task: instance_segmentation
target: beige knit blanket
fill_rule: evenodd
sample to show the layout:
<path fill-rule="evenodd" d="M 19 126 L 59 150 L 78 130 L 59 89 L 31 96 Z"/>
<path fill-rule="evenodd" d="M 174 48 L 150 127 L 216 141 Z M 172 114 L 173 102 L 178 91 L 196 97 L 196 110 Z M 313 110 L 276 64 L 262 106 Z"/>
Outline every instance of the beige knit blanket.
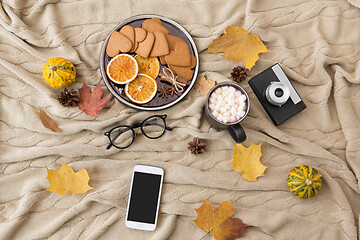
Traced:
<path fill-rule="evenodd" d="M 330 240 L 357 239 L 359 234 L 360 191 L 358 181 L 360 174 L 360 15 L 359 2 L 355 0 L 294 0 L 290 1 L 232 0 L 151 0 L 122 1 L 100 0 L 2 0 L 0 12 L 0 239 L 28 240 L 33 239 L 180 239 L 214 239 L 195 225 L 196 211 L 206 197 L 216 208 L 222 201 L 232 200 L 236 210 L 234 215 L 250 226 L 245 231 L 246 239 L 262 240 L 271 239 L 287 240 L 298 239 Z M 263 177 L 259 177 L 257 182 L 248 182 L 237 172 L 232 169 L 232 148 L 236 145 L 227 133 L 210 127 L 203 114 L 205 98 L 193 89 L 185 99 L 171 108 L 156 113 L 168 114 L 167 123 L 175 130 L 154 141 L 139 134 L 131 147 L 125 150 L 107 149 L 108 140 L 102 133 L 119 124 L 130 124 L 144 119 L 154 113 L 135 110 L 125 106 L 111 96 L 98 117 L 92 117 L 80 112 L 77 108 L 65 108 L 55 99 L 62 91 L 50 88 L 42 78 L 42 68 L 49 58 L 58 56 L 67 58 L 77 66 L 77 80 L 69 88 L 77 90 L 84 82 L 92 88 L 101 81 L 104 95 L 109 93 L 102 81 L 99 68 L 99 56 L 104 39 L 114 26 L 130 16 L 147 13 L 158 14 L 171 18 L 185 27 L 194 38 L 200 54 L 200 74 L 218 82 L 229 80 L 231 69 L 239 64 L 205 51 L 212 40 L 220 36 L 228 25 L 241 27 L 259 35 L 271 52 L 263 54 L 242 85 L 249 93 L 252 105 L 248 117 L 242 122 L 249 138 L 242 144 L 246 146 L 262 143 L 262 163 L 268 166 Z M 126 228 L 124 222 L 132 169 L 135 164 L 147 164 L 164 168 L 165 176 L 158 225 L 154 232 L 139 231 Z M 305 110 L 280 126 L 274 125 L 247 83 L 249 79 L 277 62 L 281 65 L 307 106 Z M 49 187 L 46 168 L 58 170 L 64 161 L 77 171 L 86 167 L 91 178 L 89 183 L 94 189 L 79 195 L 61 195 L 45 191 Z M 318 196 L 305 200 L 296 198 L 289 190 L 286 181 L 289 172 L 292 168 L 304 164 L 314 167 L 323 175 L 323 184 Z M 186 144 L 196 136 L 207 140 L 207 151 L 200 156 L 191 155 Z M 38 106 L 56 121 L 63 132 L 55 134 L 40 123 Z"/>

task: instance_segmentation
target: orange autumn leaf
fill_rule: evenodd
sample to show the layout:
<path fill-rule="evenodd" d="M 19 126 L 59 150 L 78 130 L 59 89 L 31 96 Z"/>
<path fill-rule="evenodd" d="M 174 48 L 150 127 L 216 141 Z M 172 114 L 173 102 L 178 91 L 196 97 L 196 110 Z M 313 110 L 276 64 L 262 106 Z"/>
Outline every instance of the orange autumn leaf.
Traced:
<path fill-rule="evenodd" d="M 195 90 L 199 92 L 204 96 L 207 96 L 208 93 L 213 86 L 215 86 L 215 81 L 208 79 L 207 79 L 203 76 L 202 76 L 198 78 L 197 79 L 194 85 Z"/>
<path fill-rule="evenodd" d="M 55 121 L 51 118 L 39 107 L 40 115 L 40 119 L 43 125 L 47 128 L 48 128 L 54 132 L 62 132 L 62 129 L 58 127 L 58 126 Z"/>
<path fill-rule="evenodd" d="M 216 210 L 212 206 L 205 198 L 203 204 L 197 209 L 195 209 L 197 213 L 197 219 L 194 221 L 199 228 L 209 233 L 217 240 L 232 240 L 244 236 L 244 230 L 247 225 L 242 222 L 239 218 L 231 218 L 235 211 L 234 207 L 232 205 L 232 201 L 225 201 L 220 204 Z"/>
<path fill-rule="evenodd" d="M 228 26 L 222 36 L 218 38 L 213 40 L 209 47 L 207 51 L 216 54 L 221 52 L 225 53 L 222 56 L 236 62 L 243 61 L 245 68 L 250 70 L 255 64 L 255 63 L 259 58 L 259 54 L 263 52 L 270 52 L 266 47 L 261 40 L 257 34 L 249 33 L 245 30 L 241 28 L 233 26 Z"/>
<path fill-rule="evenodd" d="M 82 193 L 86 193 L 89 189 L 94 189 L 87 184 L 90 178 L 86 169 L 82 169 L 75 173 L 73 169 L 65 163 L 62 163 L 61 169 L 57 171 L 46 168 L 48 174 L 47 178 L 49 181 L 50 187 L 44 191 L 49 191 L 55 193 L 59 193 L 59 195 L 63 195 L 70 192 L 72 194 L 76 195 Z"/>
<path fill-rule="evenodd" d="M 260 159 L 262 155 L 261 150 L 261 144 L 257 145 L 253 144 L 247 148 L 241 144 L 237 144 L 233 149 L 233 156 L 232 165 L 235 170 L 241 173 L 244 178 L 248 181 L 257 181 L 257 177 L 264 176 L 264 172 L 267 167 L 260 162 Z"/>
<path fill-rule="evenodd" d="M 90 90 L 91 89 L 87 86 L 85 82 L 84 82 L 82 87 L 79 89 L 80 97 L 78 105 L 79 109 L 89 115 L 93 116 L 97 116 L 99 115 L 99 111 L 103 108 L 108 99 L 110 95 L 110 94 L 105 97 L 102 100 L 101 97 L 103 92 L 101 88 L 101 83 L 99 83 L 93 90 L 91 94 Z"/>

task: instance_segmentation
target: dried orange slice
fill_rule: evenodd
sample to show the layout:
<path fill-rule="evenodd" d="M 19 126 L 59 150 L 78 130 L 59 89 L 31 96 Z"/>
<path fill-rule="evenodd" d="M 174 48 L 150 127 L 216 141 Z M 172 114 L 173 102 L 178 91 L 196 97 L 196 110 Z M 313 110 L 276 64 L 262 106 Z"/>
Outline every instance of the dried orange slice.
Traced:
<path fill-rule="evenodd" d="M 125 85 L 125 93 L 128 98 L 133 102 L 139 104 L 144 104 L 150 101 L 154 98 L 157 93 L 157 83 L 154 79 L 149 76 L 145 74 L 138 74 L 136 78 L 132 81 L 130 82 Z"/>
<path fill-rule="evenodd" d="M 111 60 L 108 64 L 107 69 L 107 74 L 111 81 L 112 81 L 118 84 L 125 84 L 130 82 L 135 79 L 138 73 L 139 68 L 137 62 L 133 56 L 126 54 L 120 54 L 111 59 L 113 60 Z"/>
<path fill-rule="evenodd" d="M 157 57 L 152 57 L 144 58 L 138 55 L 136 55 L 135 58 L 138 64 L 139 68 L 139 73 L 145 74 L 153 78 L 154 79 L 156 79 L 159 73 L 160 69 L 160 65 L 159 61 Z"/>

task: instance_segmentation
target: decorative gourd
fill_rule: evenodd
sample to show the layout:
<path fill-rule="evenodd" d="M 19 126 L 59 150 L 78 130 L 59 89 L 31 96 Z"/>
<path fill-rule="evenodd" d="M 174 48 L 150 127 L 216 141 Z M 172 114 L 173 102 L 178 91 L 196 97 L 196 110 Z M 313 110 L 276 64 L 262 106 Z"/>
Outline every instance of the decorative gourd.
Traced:
<path fill-rule="evenodd" d="M 322 184 L 322 175 L 314 169 L 311 167 L 303 165 L 304 166 L 298 166 L 291 170 L 288 176 L 287 181 L 290 191 L 296 196 L 303 199 L 310 198 L 316 195 L 320 189 Z"/>
<path fill-rule="evenodd" d="M 43 69 L 43 77 L 44 79 L 51 87 L 56 88 L 64 88 L 68 86 L 75 81 L 76 74 L 76 70 L 73 64 L 69 61 L 64 58 L 56 57 L 48 60 Z"/>

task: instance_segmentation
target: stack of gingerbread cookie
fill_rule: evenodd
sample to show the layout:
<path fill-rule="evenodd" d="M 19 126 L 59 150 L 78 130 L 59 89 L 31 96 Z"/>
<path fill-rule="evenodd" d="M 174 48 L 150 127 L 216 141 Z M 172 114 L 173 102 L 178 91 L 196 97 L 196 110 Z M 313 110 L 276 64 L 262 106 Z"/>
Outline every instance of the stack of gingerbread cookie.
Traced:
<path fill-rule="evenodd" d="M 115 31 L 111 34 L 106 48 L 106 52 L 109 57 L 113 57 L 121 53 L 135 53 L 143 58 L 154 57 L 159 57 L 162 65 L 166 65 L 171 69 L 174 74 L 187 81 L 191 81 L 193 74 L 192 69 L 196 66 L 197 60 L 195 56 L 191 54 L 188 44 L 181 38 L 171 35 L 168 29 L 162 25 L 162 21 L 158 18 L 151 18 L 144 21 L 141 28 L 133 27 L 129 25 L 126 25 L 121 28 L 119 32 Z"/>

